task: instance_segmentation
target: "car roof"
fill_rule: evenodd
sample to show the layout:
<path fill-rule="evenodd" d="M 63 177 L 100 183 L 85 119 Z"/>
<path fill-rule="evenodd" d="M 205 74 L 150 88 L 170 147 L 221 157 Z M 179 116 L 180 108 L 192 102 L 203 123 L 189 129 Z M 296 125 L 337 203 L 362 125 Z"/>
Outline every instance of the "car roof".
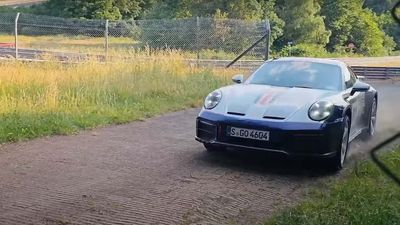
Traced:
<path fill-rule="evenodd" d="M 293 62 L 306 62 L 321 63 L 325 64 L 336 65 L 340 67 L 345 67 L 348 65 L 343 62 L 338 60 L 323 58 L 317 58 L 299 57 L 283 57 L 285 58 L 280 58 L 272 61 L 281 61 L 286 62 L 284 61 Z"/>

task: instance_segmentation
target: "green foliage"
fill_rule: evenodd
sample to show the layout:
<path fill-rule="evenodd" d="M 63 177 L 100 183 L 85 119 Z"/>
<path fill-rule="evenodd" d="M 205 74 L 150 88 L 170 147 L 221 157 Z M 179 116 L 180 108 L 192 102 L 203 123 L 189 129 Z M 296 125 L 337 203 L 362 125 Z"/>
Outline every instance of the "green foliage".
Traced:
<path fill-rule="evenodd" d="M 151 19 L 176 18 L 209 17 L 213 17 L 217 19 L 241 19 L 255 21 L 261 21 L 267 19 L 270 21 L 272 29 L 272 34 L 271 41 L 272 43 L 279 37 L 283 35 L 284 21 L 278 17 L 275 11 L 275 0 L 266 0 L 262 1 L 250 0 L 218 0 L 214 1 L 202 0 L 197 1 L 185 0 L 178 1 L 174 0 L 163 0 L 165 1 L 160 1 L 144 14 L 142 18 Z"/>
<path fill-rule="evenodd" d="M 355 168 L 355 171 L 342 181 L 335 182 L 329 191 L 313 193 L 309 200 L 305 201 L 295 208 L 286 210 L 266 224 L 273 225 L 296 225 L 300 224 L 315 225 L 335 225 L 339 224 L 344 225 L 358 224 L 359 225 L 382 224 L 399 224 L 400 218 L 400 195 L 399 188 L 393 181 L 388 178 L 374 165 L 370 162 L 365 162 Z M 398 174 L 400 173 L 400 148 L 396 151 L 385 155 L 385 161 L 390 168 Z"/>
<path fill-rule="evenodd" d="M 284 31 L 283 29 L 285 25 L 285 21 L 280 18 L 276 13 L 275 10 L 276 4 L 275 0 L 265 0 L 260 3 L 262 6 L 264 13 L 263 18 L 267 18 L 269 20 L 271 29 L 271 43 L 270 43 L 274 48 L 274 43 L 278 38 L 282 37 Z"/>
<path fill-rule="evenodd" d="M 289 46 L 285 46 L 280 52 L 280 57 L 301 56 L 318 57 L 324 57 L 328 55 L 328 53 L 323 46 L 319 45 L 311 44 L 297 44 L 299 45 Z"/>
<path fill-rule="evenodd" d="M 332 57 L 357 56 L 357 55 L 357 54 L 352 53 L 349 49 L 345 48 L 340 52 L 328 52 L 322 45 L 310 44 L 297 44 L 299 45 L 290 46 L 286 46 L 279 51 L 277 55 L 280 57 L 288 57 L 293 56 L 300 57 L 304 56 L 311 57 L 321 57 L 323 58 Z M 361 57 L 363 55 L 358 55 L 359 56 Z"/>
<path fill-rule="evenodd" d="M 377 21 L 376 15 L 369 10 L 363 10 L 360 15 L 360 20 L 352 26 L 351 33 L 350 37 L 358 48 L 356 51 L 358 53 L 369 56 L 380 56 L 387 55 L 393 50 L 396 45 L 393 40 L 393 39 L 385 35 L 385 33 L 381 30 Z"/>
<path fill-rule="evenodd" d="M 153 4 L 153 0 L 50 0 L 45 3 L 42 9 L 46 14 L 54 16 L 69 17 L 77 18 L 94 19 L 103 19 L 118 20 L 124 18 L 135 18 L 139 16 L 145 7 L 149 7 Z"/>
<path fill-rule="evenodd" d="M 378 20 L 380 28 L 390 37 L 393 37 L 394 40 L 397 47 L 397 48 L 395 49 L 400 50 L 400 27 L 392 18 L 392 16 L 390 12 L 385 13 L 380 15 Z"/>
<path fill-rule="evenodd" d="M 277 10 L 279 17 L 286 21 L 286 24 L 284 28 L 284 35 L 279 41 L 282 46 L 289 42 L 293 42 L 297 44 L 311 44 L 326 45 L 328 42 L 330 34 L 330 31 L 326 30 L 323 18 L 320 14 L 320 6 L 317 1 L 311 0 L 298 1 L 286 0 L 279 0 L 277 6 L 278 4 Z"/>
<path fill-rule="evenodd" d="M 383 13 L 390 10 L 398 1 L 399 0 L 365 0 L 364 3 L 364 7 L 372 9 L 375 12 L 379 14 Z"/>
<path fill-rule="evenodd" d="M 30 13 L 35 14 L 33 13 L 38 13 L 38 12 L 35 8 L 29 7 L 23 7 L 17 8 L 5 6 L 0 6 L 0 13 L 15 13 L 15 14 L 19 12 L 22 13 Z"/>
<path fill-rule="evenodd" d="M 328 29 L 332 31 L 328 46 L 328 50 L 333 51 L 337 51 L 350 43 L 355 43 L 355 52 L 365 55 L 375 56 L 388 54 L 394 47 L 394 43 L 380 28 L 378 22 L 378 18 L 371 10 L 362 8 L 363 4 L 363 0 L 325 0 L 322 6 L 322 12 L 326 17 L 325 22 Z"/>

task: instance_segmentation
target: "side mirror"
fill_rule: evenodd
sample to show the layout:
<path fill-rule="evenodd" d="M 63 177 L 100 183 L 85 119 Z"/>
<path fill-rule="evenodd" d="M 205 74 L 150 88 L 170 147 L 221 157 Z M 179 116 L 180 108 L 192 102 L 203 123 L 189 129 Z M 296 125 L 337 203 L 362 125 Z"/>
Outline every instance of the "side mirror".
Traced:
<path fill-rule="evenodd" d="M 366 92 L 370 89 L 370 85 L 362 82 L 356 82 L 353 87 L 350 94 L 351 96 L 353 95 L 357 92 Z"/>
<path fill-rule="evenodd" d="M 366 77 L 364 76 L 357 76 L 357 78 L 361 81 L 365 81 L 366 79 Z"/>
<path fill-rule="evenodd" d="M 239 74 L 240 75 L 236 75 L 232 77 L 232 81 L 235 83 L 239 84 L 243 83 L 244 77 L 243 75 Z"/>

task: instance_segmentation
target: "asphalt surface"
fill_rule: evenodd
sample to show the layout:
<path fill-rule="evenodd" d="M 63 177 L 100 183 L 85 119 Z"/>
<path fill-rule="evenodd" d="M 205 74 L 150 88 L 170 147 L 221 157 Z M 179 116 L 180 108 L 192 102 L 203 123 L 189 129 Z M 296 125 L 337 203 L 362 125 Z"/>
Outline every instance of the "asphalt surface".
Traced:
<path fill-rule="evenodd" d="M 45 0 L 0 0 L 0 6 L 16 7 L 17 6 L 30 6 L 35 4 L 39 4 L 45 2 Z"/>
<path fill-rule="evenodd" d="M 0 224 L 10 225 L 35 224 L 257 224 L 283 207 L 296 204 L 310 187 L 314 187 L 333 176 L 341 176 L 327 173 L 307 161 L 285 159 L 262 152 L 249 152 L 229 151 L 210 154 L 203 150 L 202 145 L 194 141 L 195 127 L 195 119 L 198 109 L 191 109 L 184 111 L 172 113 L 144 121 L 87 131 L 71 136 L 55 136 L 21 143 L 7 144 L 0 147 Z M 375 84 L 380 93 L 378 137 L 370 143 L 356 142 L 352 144 L 349 168 L 354 161 L 367 155 L 366 145 L 370 145 L 387 136 L 400 127 L 399 112 L 400 85 L 385 83 Z"/>
<path fill-rule="evenodd" d="M 52 51 L 39 50 L 31 49 L 19 49 L 18 52 L 18 56 L 20 59 L 31 60 L 48 60 L 49 55 L 52 59 L 56 59 L 60 61 L 79 61 L 87 59 L 91 57 L 96 57 L 102 60 L 104 60 L 104 56 L 94 55 L 92 55 L 77 53 L 62 52 Z M 0 57 L 3 58 L 7 58 L 11 59 L 15 58 L 16 53 L 14 48 L 5 47 L 1 47 L 0 50 Z"/>
<path fill-rule="evenodd" d="M 62 62 L 73 62 L 82 61 L 95 58 L 101 61 L 105 60 L 105 55 L 79 53 L 58 51 L 19 48 L 18 55 L 19 59 L 28 60 L 48 60 L 50 55 L 50 58 L 58 60 Z M 389 56 L 387 57 L 374 57 L 352 58 L 336 58 L 352 66 L 399 66 L 400 56 Z M 209 67 L 225 67 L 231 60 L 210 60 L 204 59 L 200 61 L 202 66 Z M 232 66 L 241 68 L 254 69 L 259 67 L 263 60 L 253 61 L 239 61 Z M 15 49 L 11 47 L 0 47 L 0 59 L 2 58 L 15 59 Z M 132 60 L 132 57 L 112 56 L 108 56 L 108 59 L 117 60 L 119 61 L 124 60 Z M 188 59 L 190 64 L 196 65 L 200 62 L 195 59 Z M 135 60 L 139 60 L 136 57 Z"/>

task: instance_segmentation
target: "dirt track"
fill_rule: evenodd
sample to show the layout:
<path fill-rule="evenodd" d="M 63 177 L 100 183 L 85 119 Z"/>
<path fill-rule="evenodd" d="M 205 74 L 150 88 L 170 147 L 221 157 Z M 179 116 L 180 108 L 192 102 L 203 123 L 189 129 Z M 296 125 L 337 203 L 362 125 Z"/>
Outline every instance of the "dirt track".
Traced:
<path fill-rule="evenodd" d="M 173 113 L 142 122 L 87 131 L 75 136 L 61 136 L 45 138 L 22 143 L 3 145 L 0 149 L 0 224 L 192 224 L 253 224 L 259 222 L 280 208 L 296 203 L 308 187 L 315 185 L 325 177 L 331 176 L 301 162 L 282 159 L 260 152 L 239 152 L 233 151 L 211 154 L 206 153 L 200 144 L 193 140 L 195 123 L 194 119 L 198 110 L 193 109 L 185 111 Z M 396 119 L 400 108 L 398 101 L 400 94 L 400 86 L 377 84 L 380 94 L 379 129 L 381 135 L 377 139 L 390 134 L 391 129 L 400 128 L 400 120 Z M 360 155 L 366 155 L 361 143 L 356 143 L 352 145 L 353 161 Z"/>

